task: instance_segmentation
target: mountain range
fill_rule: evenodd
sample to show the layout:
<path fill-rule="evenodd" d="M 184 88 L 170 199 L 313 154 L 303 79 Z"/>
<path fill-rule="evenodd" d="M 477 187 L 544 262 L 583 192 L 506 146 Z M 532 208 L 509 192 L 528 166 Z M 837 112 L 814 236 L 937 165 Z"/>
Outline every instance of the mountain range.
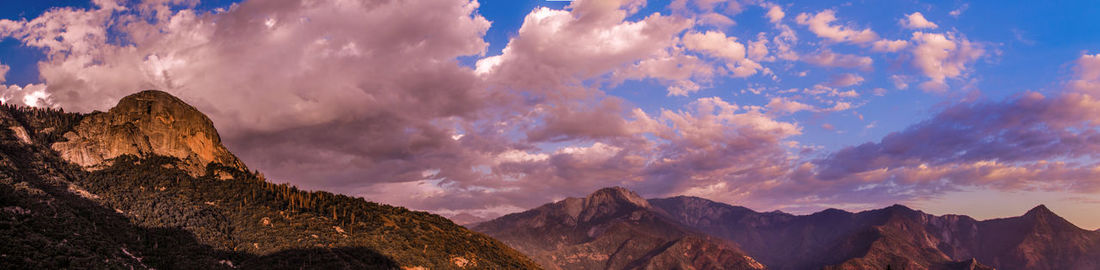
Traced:
<path fill-rule="evenodd" d="M 570 198 L 463 227 L 441 216 L 327 192 L 305 191 L 290 185 L 272 183 L 225 148 L 212 121 L 195 108 L 165 92 L 149 90 L 124 97 L 109 112 L 73 113 L 55 109 L 0 105 L 0 243 L 0 269 L 116 268 L 121 269 L 660 269 L 1047 269 L 1100 270 L 1100 232 L 1081 229 L 1041 205 L 1018 217 L 978 220 L 962 215 L 932 215 L 900 205 L 860 212 L 831 209 L 807 215 L 757 211 L 695 197 L 646 199 L 623 187 L 603 188 L 581 198 Z"/>
<path fill-rule="evenodd" d="M 795 215 L 779 212 L 761 212 L 695 197 L 677 197 L 645 200 L 624 188 L 606 188 L 584 198 L 570 198 L 474 225 L 473 229 L 488 234 L 525 253 L 544 266 L 554 269 L 800 269 L 1100 269 L 1100 233 L 1079 228 L 1040 205 L 1019 217 L 979 221 L 963 215 L 935 216 L 900 205 L 855 213 L 833 208 L 808 215 Z M 682 251 L 667 248 L 683 243 L 696 247 L 714 247 Z M 659 256 L 672 257 L 676 260 L 658 260 Z"/>

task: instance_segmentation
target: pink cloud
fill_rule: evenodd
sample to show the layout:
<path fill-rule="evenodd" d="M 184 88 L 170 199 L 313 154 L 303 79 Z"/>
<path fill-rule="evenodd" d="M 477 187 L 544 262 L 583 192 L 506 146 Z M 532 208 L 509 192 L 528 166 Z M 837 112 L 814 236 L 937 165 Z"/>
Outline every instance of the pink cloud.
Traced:
<path fill-rule="evenodd" d="M 964 75 L 968 68 L 968 64 L 974 62 L 985 54 L 985 50 L 979 45 L 961 37 L 957 37 L 953 34 L 945 34 L 914 32 L 911 40 L 917 45 L 912 48 L 913 59 L 912 64 L 922 72 L 930 80 L 921 84 L 921 88 L 927 91 L 946 91 L 946 78 L 957 78 Z"/>
<path fill-rule="evenodd" d="M 873 60 L 869 57 L 838 53 L 835 53 L 830 50 L 826 49 L 813 54 L 809 54 L 799 57 L 804 61 L 811 64 L 824 67 L 836 67 L 869 70 L 873 64 Z"/>
<path fill-rule="evenodd" d="M 939 27 L 934 23 L 929 21 L 919 12 L 914 12 L 899 20 L 899 24 L 905 28 L 914 29 L 933 29 Z"/>
<path fill-rule="evenodd" d="M 869 43 L 878 40 L 879 36 L 874 32 L 869 29 L 858 30 L 848 26 L 839 25 L 835 25 L 837 18 L 834 10 L 824 10 L 815 14 L 800 13 L 796 18 L 796 23 L 808 26 L 809 30 L 820 37 L 824 38 L 833 42 L 845 42 L 857 44 Z"/>

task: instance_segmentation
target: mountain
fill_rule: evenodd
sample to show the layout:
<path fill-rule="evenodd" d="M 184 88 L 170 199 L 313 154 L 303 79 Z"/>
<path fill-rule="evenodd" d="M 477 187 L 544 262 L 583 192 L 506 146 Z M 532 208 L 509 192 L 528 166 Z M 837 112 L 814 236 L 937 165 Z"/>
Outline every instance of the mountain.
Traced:
<path fill-rule="evenodd" d="M 744 208 L 693 197 L 675 197 L 649 200 L 650 204 L 660 209 L 681 224 L 736 243 L 747 253 L 772 269 L 883 269 L 887 264 L 895 269 L 990 269 L 990 265 L 998 269 L 1100 269 L 1100 233 L 1080 229 L 1041 205 L 1019 217 L 980 221 L 961 215 L 934 216 L 899 205 L 886 208 L 855 213 L 831 209 L 809 215 L 799 216 L 781 213 L 760 213 Z"/>
<path fill-rule="evenodd" d="M 267 182 L 260 173 L 251 171 L 220 143 L 219 135 L 207 117 L 175 97 L 159 91 L 146 91 L 125 97 L 111 111 L 86 114 L 5 105 L 0 107 L 0 240 L 0 269 L 115 268 L 205 269 L 218 268 L 273 269 L 463 269 L 533 269 L 539 266 L 522 254 L 485 235 L 464 228 L 440 216 L 330 193 L 302 191 L 292 186 Z"/>
<path fill-rule="evenodd" d="M 114 158 L 124 155 L 132 155 L 140 157 L 157 156 L 165 156 L 177 158 L 182 169 L 194 177 L 205 175 L 207 165 L 211 162 L 238 170 L 248 172 L 247 166 L 221 144 L 220 138 L 210 119 L 193 107 L 168 93 L 152 90 L 147 90 L 125 97 L 114 107 L 105 113 L 99 112 L 88 115 L 68 132 L 63 135 L 65 140 L 55 143 L 51 147 L 66 160 L 85 167 L 94 167 Z"/>
<path fill-rule="evenodd" d="M 706 235 L 680 225 L 633 192 L 619 187 L 602 189 L 582 198 L 569 198 L 527 211 L 508 215 L 476 225 L 472 229 L 491 235 L 528 255 L 544 267 L 550 269 L 764 269 L 762 265 L 736 248 L 732 243 Z"/>

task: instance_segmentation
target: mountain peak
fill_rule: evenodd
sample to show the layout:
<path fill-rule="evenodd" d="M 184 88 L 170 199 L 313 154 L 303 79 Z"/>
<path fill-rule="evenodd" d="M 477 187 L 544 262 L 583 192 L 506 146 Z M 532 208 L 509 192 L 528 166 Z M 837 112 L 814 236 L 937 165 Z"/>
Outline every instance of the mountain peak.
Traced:
<path fill-rule="evenodd" d="M 905 213 L 905 214 L 918 212 L 917 211 L 904 205 L 899 204 L 895 204 L 890 206 L 883 209 L 885 211 L 889 213 L 895 213 L 900 214 Z"/>
<path fill-rule="evenodd" d="M 146 90 L 122 98 L 117 105 L 105 113 L 96 113 L 84 118 L 73 130 L 63 135 L 68 141 L 55 143 L 51 147 L 60 153 L 64 159 L 85 167 L 96 167 L 111 159 L 124 155 L 132 155 L 143 157 L 154 155 L 175 157 L 181 160 L 180 168 L 195 176 L 205 175 L 207 164 L 216 163 L 247 172 L 245 165 L 222 145 L 220 137 L 211 120 L 204 114 L 180 99 L 166 92 L 154 90 Z"/>
<path fill-rule="evenodd" d="M 625 188 L 616 186 L 617 187 L 611 187 L 600 189 L 586 197 L 586 204 L 590 206 L 600 204 L 605 204 L 610 203 L 621 204 L 623 203 L 633 205 L 642 208 L 649 208 L 650 206 L 646 200 L 634 192 Z"/>
<path fill-rule="evenodd" d="M 1066 220 L 1052 211 L 1044 205 L 1040 204 L 1027 212 L 1022 218 L 1030 220 L 1037 224 L 1041 224 L 1045 226 L 1050 226 L 1059 230 L 1083 230 L 1067 220 Z"/>
<path fill-rule="evenodd" d="M 1028 211 L 1025 215 L 1026 216 L 1048 215 L 1054 215 L 1054 213 L 1048 208 L 1043 204 L 1041 204 L 1037 206 Z"/>

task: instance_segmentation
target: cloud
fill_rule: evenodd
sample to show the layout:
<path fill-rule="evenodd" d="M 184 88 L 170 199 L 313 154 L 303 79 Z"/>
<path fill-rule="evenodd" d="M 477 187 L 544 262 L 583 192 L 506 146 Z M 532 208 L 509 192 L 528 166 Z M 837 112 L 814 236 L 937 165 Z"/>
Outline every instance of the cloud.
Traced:
<path fill-rule="evenodd" d="M 906 41 L 902 40 L 896 40 L 880 39 L 879 35 L 869 29 L 858 30 L 850 26 L 838 25 L 834 24 L 837 20 L 834 10 L 824 10 L 815 14 L 801 13 L 796 17 L 796 23 L 808 26 L 809 30 L 818 36 L 832 42 L 856 44 L 865 47 L 870 46 L 872 51 L 881 52 L 896 52 L 905 48 L 910 44 Z"/>
<path fill-rule="evenodd" d="M 12 85 L 4 85 L 0 84 L 0 103 L 5 103 L 20 104 L 33 107 L 54 107 L 49 104 L 51 96 L 46 90 L 46 84 L 28 84 L 24 86 Z"/>
<path fill-rule="evenodd" d="M 982 57 L 985 52 L 981 46 L 962 37 L 957 37 L 953 34 L 946 34 L 914 32 L 911 39 L 916 46 L 912 48 L 913 59 L 912 64 L 924 74 L 930 80 L 921 84 L 921 88 L 927 91 L 941 91 L 946 90 L 946 79 L 961 77 L 967 70 L 967 65 Z"/>
<path fill-rule="evenodd" d="M 804 61 L 811 64 L 824 67 L 836 67 L 866 70 L 870 70 L 874 60 L 869 57 L 837 53 L 832 52 L 831 50 L 826 49 L 813 54 L 804 55 L 799 58 Z"/>
<path fill-rule="evenodd" d="M 949 15 L 956 17 L 960 16 L 963 12 L 969 8 L 969 4 L 967 3 L 965 3 L 958 8 L 949 12 Z"/>
<path fill-rule="evenodd" d="M 490 22 L 476 14 L 476 1 L 382 1 L 375 3 L 352 1 L 245 1 L 225 11 L 202 13 L 189 8 L 194 1 L 149 1 L 126 7 L 134 12 L 122 12 L 105 0 L 96 9 L 53 9 L 27 22 L 5 21 L 5 25 L 18 24 L 8 35 L 48 55 L 38 66 L 43 84 L 3 89 L 6 100 L 23 100 L 23 104 L 60 106 L 73 111 L 105 110 L 121 97 L 142 89 L 154 88 L 171 92 L 211 116 L 228 146 L 253 168 L 264 171 L 276 181 L 291 181 L 303 187 L 335 190 L 377 182 L 395 182 L 419 180 L 424 169 L 446 169 L 448 174 L 458 174 L 453 158 L 480 161 L 485 154 L 461 146 L 467 141 L 475 142 L 485 136 L 468 136 L 461 141 L 452 140 L 456 126 L 471 125 L 464 119 L 475 119 L 486 104 L 505 103 L 493 98 L 473 70 L 458 65 L 457 57 L 483 54 L 487 46 L 483 38 Z M 388 25 L 363 32 L 363 26 Z"/>
<path fill-rule="evenodd" d="M 1100 148 L 1100 136 L 1094 129 L 1098 123 L 1086 116 L 1100 110 L 1100 102 L 1090 96 L 1074 94 L 1048 98 L 1033 92 L 1007 101 L 957 105 L 945 110 L 931 119 L 912 126 L 901 132 L 890 134 L 877 143 L 868 143 L 840 150 L 817 162 L 823 180 L 854 179 L 861 181 L 895 179 L 902 183 L 917 184 L 940 184 L 934 181 L 947 180 L 953 185 L 987 185 L 1009 189 L 1018 189 L 1061 182 L 1061 187 L 1087 187 L 1094 192 L 1098 188 L 1082 176 L 1091 176 L 1093 164 L 1078 164 L 1051 160 L 1058 160 L 1094 157 L 1094 152 Z M 1081 125 L 1087 125 L 1088 129 L 1080 130 Z M 1050 178 L 1039 178 L 1043 174 Z"/>
<path fill-rule="evenodd" d="M 933 29 L 939 26 L 929 21 L 919 12 L 914 12 L 899 20 L 899 23 L 902 27 L 910 29 Z"/>
<path fill-rule="evenodd" d="M 818 36 L 834 42 L 844 42 L 858 44 L 870 43 L 879 39 L 878 35 L 869 29 L 858 30 L 848 26 L 838 25 L 832 24 L 837 20 L 834 10 L 824 10 L 812 15 L 805 13 L 800 13 L 795 20 L 799 24 L 808 26 L 809 30 Z"/>
<path fill-rule="evenodd" d="M 890 76 L 889 79 L 896 89 L 901 90 L 907 89 L 909 85 L 908 84 L 909 79 L 907 76 L 899 75 L 895 74 Z"/>
<path fill-rule="evenodd" d="M 670 96 L 685 96 L 702 88 L 701 83 L 706 83 L 719 72 L 712 64 L 696 56 L 677 52 L 671 52 L 643 60 L 627 68 L 618 70 L 613 73 L 612 77 L 624 80 L 629 79 L 637 80 L 646 79 L 654 79 L 663 84 L 668 86 L 667 91 Z"/>
<path fill-rule="evenodd" d="M 813 110 L 814 108 L 813 106 L 802 103 L 785 98 L 778 97 L 776 98 L 772 98 L 769 102 L 765 107 L 769 113 L 781 115 L 791 114 L 797 112 L 802 111 Z"/>
<path fill-rule="evenodd" d="M 874 142 L 822 154 L 823 146 L 799 143 L 803 125 L 785 117 L 806 111 L 822 114 L 861 107 L 861 93 L 849 88 L 874 79 L 849 71 L 813 74 L 838 74 L 819 85 L 765 94 L 764 105 L 713 97 L 684 99 L 686 106 L 644 109 L 603 91 L 629 80 L 652 80 L 675 96 L 688 96 L 706 87 L 716 78 L 774 74 L 760 63 L 800 59 L 811 65 L 871 71 L 873 58 L 820 48 L 805 54 L 796 53 L 798 39 L 779 6 L 767 5 L 765 16 L 775 31 L 739 38 L 713 28 L 740 11 L 741 5 L 708 1 L 676 1 L 695 14 L 640 14 L 646 1 L 574 1 L 566 9 L 538 8 L 531 11 L 500 53 L 488 52 L 484 37 L 491 23 L 477 13 L 478 2 L 463 0 L 411 1 L 245 1 L 229 9 L 211 12 L 195 11 L 196 1 L 149 1 L 126 5 L 100 0 L 90 9 L 53 9 L 30 21 L 0 20 L 0 33 L 48 55 L 39 65 L 43 84 L 0 87 L 0 100 L 83 111 L 108 108 L 120 97 L 146 87 L 170 91 L 211 115 L 231 150 L 276 181 L 293 183 L 308 189 L 325 189 L 439 213 L 492 217 L 611 185 L 628 186 L 647 196 L 691 194 L 768 209 L 871 204 L 937 194 L 963 184 L 1014 188 L 1036 184 L 1035 178 L 1095 191 L 1096 185 L 1080 180 L 1095 176 L 1088 164 L 1067 162 L 1096 153 L 1093 119 L 1099 103 L 1090 94 L 1100 85 L 1100 55 L 1085 55 L 1074 65 L 1075 78 L 1064 83 L 1076 92 L 1050 97 L 1029 94 L 999 102 L 973 101 L 948 107 L 933 118 Z M 801 13 L 795 21 L 830 42 L 853 44 L 872 51 L 913 53 L 911 63 L 932 85 L 966 77 L 972 63 L 984 54 L 983 47 L 955 34 L 916 33 L 910 40 L 881 40 L 872 30 L 840 24 L 831 9 L 814 14 Z M 902 90 L 918 78 L 898 75 L 889 80 Z M 473 67 L 464 66 L 458 59 L 480 58 Z M 772 89 L 751 81 L 747 88 Z"/>
<path fill-rule="evenodd" d="M 5 64 L 0 64 L 0 84 L 6 82 L 6 75 L 10 70 L 10 66 L 4 65 Z"/>
<path fill-rule="evenodd" d="M 1092 78 L 1094 55 L 1085 55 L 1076 61 L 1076 77 L 1069 85 L 1068 91 L 1049 98 L 1039 93 L 1030 92 L 1002 101 L 983 101 L 953 105 L 938 113 L 932 118 L 886 136 L 880 141 L 844 148 L 816 162 L 822 180 L 859 179 L 863 181 L 892 179 L 898 183 L 918 185 L 941 185 L 945 183 L 962 186 L 972 185 L 991 186 L 1008 190 L 1034 188 L 1053 190 L 1074 190 L 1080 192 L 1100 192 L 1100 186 L 1091 181 L 1098 175 L 1094 169 L 1098 164 L 1092 161 L 1100 147 L 1100 122 L 1091 116 L 1100 113 L 1100 100 L 1091 95 L 1089 89 L 1075 88 L 1073 82 Z"/>
<path fill-rule="evenodd" d="M 830 80 L 824 84 L 827 86 L 834 87 L 846 87 L 859 84 L 865 81 L 863 77 L 853 73 L 845 73 L 833 76 L 832 76 Z"/>
<path fill-rule="evenodd" d="M 782 141 L 801 132 L 799 125 L 775 120 L 760 107 L 734 105 L 719 98 L 698 99 L 683 110 L 662 110 L 653 117 L 599 88 L 628 80 L 653 79 L 669 86 L 669 95 L 688 95 L 714 75 L 745 76 L 765 71 L 756 61 L 768 60 L 769 40 L 759 35 L 747 45 L 721 32 L 689 32 L 693 20 L 654 13 L 634 20 L 645 1 L 575 1 L 565 10 L 541 8 L 532 11 L 499 55 L 486 56 L 485 34 L 491 23 L 477 14 L 478 2 L 464 1 L 245 1 L 229 9 L 207 12 L 194 10 L 195 1 L 149 1 L 124 5 L 102 0 L 92 9 L 55 8 L 30 21 L 0 20 L 0 32 L 48 55 L 39 64 L 43 84 L 2 87 L 0 99 L 37 106 L 60 106 L 77 111 L 104 110 L 134 91 L 153 87 L 173 93 L 211 116 L 228 147 L 275 182 L 290 182 L 307 189 L 324 189 L 441 213 L 470 212 L 485 218 L 533 206 L 566 195 L 579 195 L 607 185 L 626 184 L 652 194 L 687 190 L 700 182 L 749 181 L 775 172 L 771 163 L 788 159 Z M 471 69 L 458 63 L 461 57 L 482 57 Z M 714 7 L 728 14 L 734 5 L 720 4 Z M 364 32 L 364 26 L 386 25 Z"/>
<path fill-rule="evenodd" d="M 909 42 L 904 40 L 888 40 L 884 39 L 873 42 L 871 47 L 873 51 L 882 52 L 897 52 L 909 46 Z"/>
<path fill-rule="evenodd" d="M 779 23 L 785 16 L 784 12 L 780 6 L 774 4 L 770 4 L 767 8 L 768 9 L 765 15 L 771 23 Z"/>
<path fill-rule="evenodd" d="M 736 41 L 736 37 L 727 37 L 724 33 L 715 31 L 708 31 L 704 33 L 692 32 L 684 35 L 683 39 L 683 43 L 686 49 L 700 52 L 713 57 L 723 59 L 732 76 L 737 77 L 746 77 L 755 74 L 764 67 L 759 64 L 746 57 L 746 47 L 742 44 Z M 760 54 L 757 50 L 753 54 Z"/>
<path fill-rule="evenodd" d="M 636 21 L 627 21 L 627 17 L 634 14 L 643 1 L 575 1 L 569 6 L 571 10 L 559 10 L 543 7 L 534 10 L 527 15 L 516 36 L 510 40 L 500 55 L 484 58 L 478 61 L 477 70 L 493 84 L 541 95 L 563 91 L 563 86 L 579 86 L 584 79 L 591 79 L 614 73 L 627 74 L 632 78 L 680 79 L 667 81 L 685 86 L 688 76 L 649 72 L 696 72 L 653 67 L 656 63 L 638 64 L 647 59 L 661 58 L 665 61 L 693 61 L 673 50 L 681 33 L 692 25 L 692 21 L 684 18 L 662 15 L 655 13 Z M 627 70 L 633 67 L 641 69 Z"/>
<path fill-rule="evenodd" d="M 1086 54 L 1077 60 L 1073 69 L 1077 77 L 1069 82 L 1068 87 L 1073 90 L 1100 96 L 1100 54 L 1091 55 Z"/>

